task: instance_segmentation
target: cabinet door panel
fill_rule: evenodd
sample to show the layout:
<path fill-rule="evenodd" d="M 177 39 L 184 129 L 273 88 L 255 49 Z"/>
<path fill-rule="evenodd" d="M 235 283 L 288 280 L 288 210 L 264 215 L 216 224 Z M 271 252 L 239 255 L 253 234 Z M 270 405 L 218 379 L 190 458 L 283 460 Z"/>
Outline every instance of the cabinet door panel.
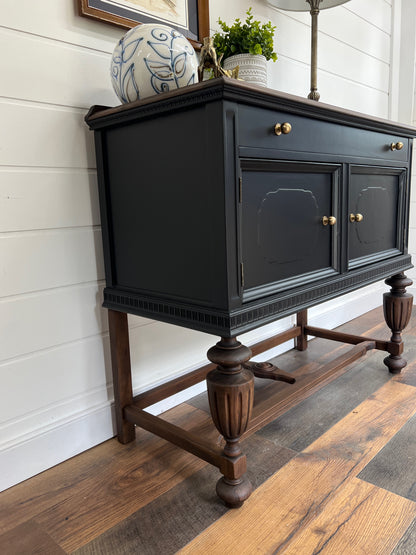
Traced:
<path fill-rule="evenodd" d="M 295 286 L 336 272 L 337 268 L 335 239 L 337 224 L 323 226 L 322 217 L 337 216 L 337 195 L 340 167 L 335 165 L 324 165 L 308 163 L 289 163 L 266 161 L 242 160 L 242 207 L 241 211 L 242 243 L 241 248 L 244 278 L 244 298 L 248 299 L 267 294 L 285 287 Z"/>
<path fill-rule="evenodd" d="M 402 221 L 403 185 L 406 173 L 402 170 L 387 168 L 376 168 L 353 166 L 351 172 L 349 190 L 349 209 L 350 213 L 349 232 L 349 267 L 352 268 L 402 253 Z"/>

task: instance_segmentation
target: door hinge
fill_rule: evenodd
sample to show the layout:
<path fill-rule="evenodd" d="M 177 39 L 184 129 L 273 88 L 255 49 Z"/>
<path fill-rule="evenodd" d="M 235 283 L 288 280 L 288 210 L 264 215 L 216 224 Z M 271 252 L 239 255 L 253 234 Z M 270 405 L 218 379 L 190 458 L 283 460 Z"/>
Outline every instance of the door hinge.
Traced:
<path fill-rule="evenodd" d="M 242 203 L 242 177 L 239 177 L 239 203 Z"/>
<path fill-rule="evenodd" d="M 240 263 L 240 269 L 241 283 L 241 287 L 244 288 L 244 267 L 243 263 Z"/>

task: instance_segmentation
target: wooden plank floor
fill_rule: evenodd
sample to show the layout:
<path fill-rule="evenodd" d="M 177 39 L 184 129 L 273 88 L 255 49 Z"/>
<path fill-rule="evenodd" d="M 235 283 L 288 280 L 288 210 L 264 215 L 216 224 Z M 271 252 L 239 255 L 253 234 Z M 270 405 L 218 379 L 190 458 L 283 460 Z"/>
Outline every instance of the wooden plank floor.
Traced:
<path fill-rule="evenodd" d="M 108 555 L 230 554 L 277 553 L 308 555 L 331 554 L 416 554 L 416 314 L 405 333 L 405 356 L 409 363 L 400 376 L 391 376 L 382 362 L 385 354 L 373 351 L 335 376 L 321 387 L 302 394 L 283 409 L 279 417 L 262 428 L 246 435 L 243 445 L 248 457 L 249 475 L 256 490 L 239 510 L 227 510 L 215 495 L 215 484 L 219 476 L 218 470 L 143 430 L 137 430 L 135 442 L 124 446 L 113 439 L 0 494 L 0 553 L 5 555 L 46 554 Z M 305 352 L 291 351 L 274 360 L 281 368 L 301 377 L 316 376 L 325 364 L 351 347 L 315 338 Z M 215 442 L 221 441 L 210 419 L 205 395 L 201 395 L 164 414 L 165 418 L 178 425 L 207 435 Z M 387 339 L 389 335 L 380 308 L 340 327 L 342 331 Z M 284 394 L 287 384 L 256 380 L 256 411 L 269 406 L 271 397 Z"/>

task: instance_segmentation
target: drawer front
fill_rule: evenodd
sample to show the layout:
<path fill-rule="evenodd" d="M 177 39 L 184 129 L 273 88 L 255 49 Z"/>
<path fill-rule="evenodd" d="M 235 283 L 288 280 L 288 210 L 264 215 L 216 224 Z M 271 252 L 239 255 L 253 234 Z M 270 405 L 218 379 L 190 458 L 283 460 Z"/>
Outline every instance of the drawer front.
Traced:
<path fill-rule="evenodd" d="M 249 106 L 240 105 L 238 109 L 238 121 L 239 147 L 279 150 L 279 159 L 283 156 L 284 151 L 293 151 L 301 153 L 329 154 L 339 156 L 375 158 L 400 162 L 406 162 L 408 158 L 409 142 L 407 138 L 340 125 L 312 118 L 271 110 Z M 275 130 L 275 124 L 289 123 L 291 127 L 290 132 L 276 135 Z M 402 148 L 391 150 L 391 145 L 403 144 Z"/>
<path fill-rule="evenodd" d="M 348 236 L 349 268 L 355 268 L 372 262 L 401 254 L 403 250 L 403 235 L 404 195 L 406 180 L 406 171 L 398 169 L 362 166 L 353 166 L 350 171 L 349 192 L 349 210 L 348 219 L 349 231 Z"/>
<path fill-rule="evenodd" d="M 323 218 L 332 216 L 337 217 L 338 193 L 341 166 L 324 164 L 279 162 L 262 160 L 242 160 L 241 245 L 241 256 L 244 280 L 243 291 L 243 299 L 248 300 L 307 283 L 337 273 L 337 225 L 323 225 Z"/>

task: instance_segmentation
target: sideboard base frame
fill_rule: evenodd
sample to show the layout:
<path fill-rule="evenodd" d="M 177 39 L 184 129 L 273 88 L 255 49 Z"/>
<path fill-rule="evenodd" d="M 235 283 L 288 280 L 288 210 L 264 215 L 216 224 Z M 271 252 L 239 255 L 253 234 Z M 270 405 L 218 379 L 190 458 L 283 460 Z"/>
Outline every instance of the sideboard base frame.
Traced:
<path fill-rule="evenodd" d="M 344 368 L 366 354 L 369 350 L 376 349 L 389 353 L 384 362 L 391 373 L 398 373 L 407 363 L 401 357 L 403 346 L 401 332 L 409 322 L 413 296 L 405 292 L 405 288 L 413 283 L 402 272 L 385 281 L 391 288 L 390 293 L 385 293 L 383 299 L 385 319 L 393 334 L 390 341 L 371 338 L 324 329 L 308 325 L 306 309 L 297 314 L 297 325 L 267 340 L 257 343 L 249 349 L 233 338 L 224 338 L 208 351 L 210 364 L 133 398 L 132 389 L 130 351 L 128 333 L 127 314 L 113 310 L 108 310 L 118 438 L 121 443 L 128 443 L 135 439 L 134 425 L 151 432 L 217 467 L 223 475 L 217 485 L 217 493 L 227 506 L 233 508 L 241 506 L 251 493 L 252 487 L 245 474 L 247 466 L 246 457 L 241 450 L 240 439 L 255 432 L 325 384 L 336 378 Z M 277 392 L 260 413 L 254 404 L 254 380 L 249 361 L 253 356 L 294 338 L 297 350 L 306 350 L 308 335 L 355 345 L 348 351 L 320 368 L 319 376 L 303 376 L 294 383 L 283 372 L 283 379 L 287 384 L 286 388 Z M 196 434 L 183 429 L 145 411 L 147 407 L 204 380 L 207 379 L 211 414 L 215 425 L 225 440 L 225 447 L 211 444 Z"/>

